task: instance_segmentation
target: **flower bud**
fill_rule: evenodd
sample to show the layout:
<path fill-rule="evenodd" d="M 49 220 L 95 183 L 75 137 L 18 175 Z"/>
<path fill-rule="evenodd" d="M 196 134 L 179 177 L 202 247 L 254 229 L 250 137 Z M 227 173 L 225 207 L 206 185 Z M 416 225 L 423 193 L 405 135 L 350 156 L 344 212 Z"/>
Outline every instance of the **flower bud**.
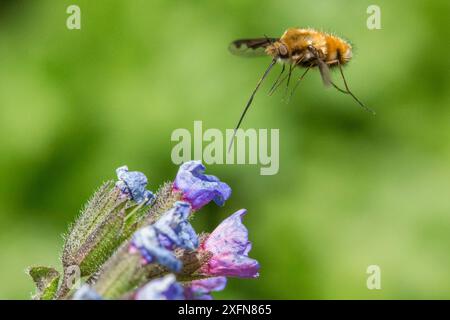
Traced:
<path fill-rule="evenodd" d="M 128 239 L 134 231 L 134 222 L 133 215 L 139 215 L 145 210 L 144 206 L 152 202 L 153 194 L 145 189 L 148 180 L 141 172 L 129 172 L 125 166 L 118 169 L 117 173 L 119 181 L 115 183 L 111 181 L 105 183 L 94 195 L 88 203 L 66 237 L 62 256 L 63 268 L 76 265 L 80 268 L 81 276 L 88 276 L 95 272 L 102 265 L 124 240 Z"/>

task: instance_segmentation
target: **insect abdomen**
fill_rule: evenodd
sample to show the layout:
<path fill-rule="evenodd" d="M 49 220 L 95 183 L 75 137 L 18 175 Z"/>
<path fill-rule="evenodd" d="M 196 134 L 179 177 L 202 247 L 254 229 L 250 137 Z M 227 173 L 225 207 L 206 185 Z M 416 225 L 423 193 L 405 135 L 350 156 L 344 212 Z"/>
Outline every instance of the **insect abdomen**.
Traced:
<path fill-rule="evenodd" d="M 351 45 L 344 40 L 338 37 L 330 35 L 327 35 L 326 38 L 327 47 L 326 62 L 330 62 L 338 59 L 341 64 L 346 64 L 352 57 L 352 50 Z"/>

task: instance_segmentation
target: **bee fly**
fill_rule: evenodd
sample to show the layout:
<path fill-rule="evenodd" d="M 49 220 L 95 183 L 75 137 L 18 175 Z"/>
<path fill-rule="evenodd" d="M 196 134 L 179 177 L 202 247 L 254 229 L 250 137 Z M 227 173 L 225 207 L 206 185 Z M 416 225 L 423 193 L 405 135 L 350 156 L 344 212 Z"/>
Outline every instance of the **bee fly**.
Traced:
<path fill-rule="evenodd" d="M 276 62 L 282 63 L 283 67 L 275 82 L 269 90 L 269 96 L 287 79 L 287 84 L 286 88 L 288 88 L 292 73 L 295 67 L 303 68 L 304 72 L 298 79 L 291 93 L 292 94 L 311 68 L 318 68 L 323 82 L 325 86 L 331 85 L 341 93 L 348 94 L 363 108 L 371 113 L 376 114 L 373 110 L 365 106 L 350 90 L 347 84 L 343 71 L 342 66 L 348 63 L 352 57 L 352 47 L 348 42 L 334 35 L 310 29 L 289 28 L 280 38 L 268 38 L 242 39 L 232 42 L 229 47 L 230 51 L 236 55 L 249 57 L 267 55 L 272 57 L 272 61 L 258 82 L 249 99 L 245 107 L 234 131 L 235 134 L 251 104 L 258 89 Z M 330 68 L 338 68 L 343 81 L 345 89 L 340 88 L 330 79 Z M 281 78 L 286 68 L 287 63 L 289 66 L 288 74 Z M 234 138 L 234 135 L 229 148 L 231 149 Z"/>

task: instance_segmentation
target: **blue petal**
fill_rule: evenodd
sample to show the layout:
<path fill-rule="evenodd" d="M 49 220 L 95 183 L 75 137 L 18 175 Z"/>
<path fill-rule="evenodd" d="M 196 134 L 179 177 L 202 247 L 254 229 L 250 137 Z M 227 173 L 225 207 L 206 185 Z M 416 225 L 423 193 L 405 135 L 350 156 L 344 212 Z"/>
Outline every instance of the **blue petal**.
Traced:
<path fill-rule="evenodd" d="M 146 200 L 148 204 L 155 196 L 148 190 L 146 188 L 148 182 L 146 177 L 143 173 L 135 171 L 129 172 L 128 167 L 123 165 L 116 170 L 117 176 L 119 180 L 115 185 L 125 194 L 131 197 L 135 202 L 139 204 Z"/>
<path fill-rule="evenodd" d="M 169 250 L 162 247 L 148 247 L 150 248 L 146 248 L 147 252 L 153 257 L 155 258 L 155 261 L 171 270 L 175 272 L 177 272 L 181 271 L 182 265 L 181 261 L 177 259 L 173 252 Z"/>
<path fill-rule="evenodd" d="M 190 207 L 189 203 L 179 201 L 175 203 L 173 208 L 168 211 L 153 225 L 157 232 L 165 236 L 161 241 L 164 241 L 167 247 L 172 245 L 186 249 L 193 250 L 198 247 L 198 238 L 196 232 L 188 221 L 191 207 Z"/>
<path fill-rule="evenodd" d="M 162 265 L 172 270 L 177 272 L 181 270 L 182 264 L 175 256 L 172 251 L 162 246 L 159 240 L 157 230 L 152 226 L 147 226 L 136 231 L 132 238 L 131 242 L 131 246 L 138 250 L 144 260 L 148 263 L 157 262 Z"/>
<path fill-rule="evenodd" d="M 176 278 L 173 274 L 169 274 L 164 277 L 150 281 L 150 282 L 137 291 L 135 298 L 137 300 L 184 300 L 184 289 L 180 284 L 176 282 Z"/>

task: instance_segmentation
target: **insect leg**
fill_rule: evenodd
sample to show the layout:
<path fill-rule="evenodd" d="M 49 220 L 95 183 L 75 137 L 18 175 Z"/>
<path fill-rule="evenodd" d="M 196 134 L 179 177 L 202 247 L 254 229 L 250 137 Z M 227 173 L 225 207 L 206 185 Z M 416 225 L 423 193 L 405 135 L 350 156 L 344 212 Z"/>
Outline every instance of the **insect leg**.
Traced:
<path fill-rule="evenodd" d="M 294 65 L 290 64 L 289 67 L 289 74 L 288 72 L 287 77 L 286 88 L 284 90 L 283 100 L 285 100 L 287 93 L 289 89 L 289 85 L 291 81 L 292 70 L 293 71 L 295 67 L 295 63 Z"/>
<path fill-rule="evenodd" d="M 269 91 L 269 96 L 272 96 L 273 94 L 280 85 L 287 79 L 288 75 L 286 75 L 280 80 L 282 81 L 279 81 L 273 89 L 270 90 L 272 91 Z"/>
<path fill-rule="evenodd" d="M 343 80 L 344 85 L 346 90 L 344 90 L 340 88 L 335 84 L 332 82 L 331 82 L 334 87 L 339 91 L 345 94 L 347 94 L 351 95 L 356 102 L 364 109 L 369 112 L 370 112 L 375 115 L 376 113 L 375 111 L 368 107 L 363 104 L 350 90 L 348 86 L 342 69 L 342 65 L 341 65 L 338 60 L 338 64 L 341 76 Z"/>
<path fill-rule="evenodd" d="M 291 94 L 286 98 L 288 90 L 289 83 L 289 79 L 288 78 L 288 82 L 284 96 L 283 100 L 284 99 L 285 99 L 287 104 L 289 103 L 292 95 L 292 91 Z M 296 60 L 292 66 L 292 70 L 293 70 L 304 60 L 304 56 L 303 56 Z M 299 81 L 306 75 L 307 71 L 305 71 L 305 73 L 301 76 Z M 293 90 L 295 90 L 295 88 L 298 84 L 297 83 Z M 313 65 L 311 65 L 306 69 L 308 69 Z"/>
<path fill-rule="evenodd" d="M 344 90 L 337 86 L 334 82 L 330 81 L 330 82 L 336 90 L 337 90 L 345 94 L 348 94 L 348 92 Z M 340 60 L 336 59 L 335 60 L 327 61 L 326 64 L 329 65 L 338 64 Z"/>
<path fill-rule="evenodd" d="M 278 83 L 281 77 L 285 70 L 285 65 L 284 62 L 282 68 L 281 72 L 276 79 L 276 80 L 270 89 L 268 93 L 270 95 L 272 94 L 274 90 L 278 85 Z"/>
<path fill-rule="evenodd" d="M 297 81 L 297 82 L 291 92 L 290 97 L 289 95 L 289 100 L 291 99 L 297 87 L 298 87 L 300 83 L 306 75 L 312 66 L 311 64 L 310 67 L 309 65 L 301 76 Z"/>
<path fill-rule="evenodd" d="M 349 93 L 345 90 L 343 89 L 342 89 L 339 87 L 333 82 L 331 82 L 331 83 L 335 89 L 342 93 L 347 94 Z"/>
<path fill-rule="evenodd" d="M 289 69 L 289 71 L 287 79 L 286 90 L 289 87 L 291 75 L 292 73 L 292 71 L 294 68 L 292 64 L 290 64 Z"/>
<path fill-rule="evenodd" d="M 240 126 L 251 104 L 253 100 L 255 95 L 263 81 L 267 76 L 274 65 L 275 65 L 276 61 L 274 58 L 271 63 L 266 70 L 263 75 L 259 80 L 248 101 L 234 130 L 234 131 L 228 150 L 229 153 L 233 145 L 234 139 L 236 135 L 236 133 Z"/>
<path fill-rule="evenodd" d="M 304 59 L 302 56 L 301 58 L 297 60 L 294 64 L 295 65 L 291 65 L 290 69 L 289 74 L 288 74 L 281 79 L 282 80 L 278 82 L 269 93 L 270 97 L 282 83 L 291 76 L 292 70 L 294 70 L 295 67 L 301 63 Z M 290 84 L 287 84 L 287 88 L 289 85 Z M 286 91 L 285 94 L 286 96 Z M 286 90 L 287 92 L 287 89 Z"/>

